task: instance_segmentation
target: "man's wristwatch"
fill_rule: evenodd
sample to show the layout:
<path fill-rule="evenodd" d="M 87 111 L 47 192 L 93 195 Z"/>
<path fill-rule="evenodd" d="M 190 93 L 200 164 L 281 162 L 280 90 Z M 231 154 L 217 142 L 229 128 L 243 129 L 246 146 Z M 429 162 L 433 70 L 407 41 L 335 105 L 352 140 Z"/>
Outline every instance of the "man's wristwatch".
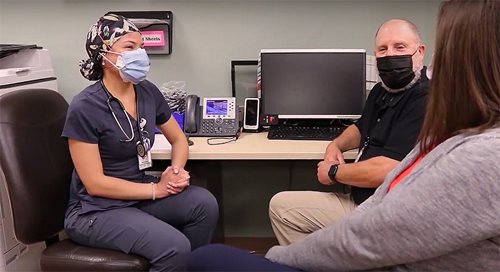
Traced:
<path fill-rule="evenodd" d="M 336 182 L 336 181 L 335 177 L 338 170 L 338 168 L 339 164 L 335 164 L 331 166 L 328 172 L 328 175 L 331 181 L 330 185 L 331 184 L 332 184 Z"/>

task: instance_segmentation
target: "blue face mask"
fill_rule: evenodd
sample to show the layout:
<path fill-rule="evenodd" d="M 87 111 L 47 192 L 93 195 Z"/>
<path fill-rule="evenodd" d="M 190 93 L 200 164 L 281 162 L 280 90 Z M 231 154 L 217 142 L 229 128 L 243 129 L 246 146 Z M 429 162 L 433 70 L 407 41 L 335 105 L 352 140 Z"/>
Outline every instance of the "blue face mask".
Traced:
<path fill-rule="evenodd" d="M 110 61 L 103 55 L 104 58 L 118 69 L 121 77 L 124 81 L 129 82 L 136 84 L 146 79 L 148 73 L 150 68 L 150 61 L 145 49 L 140 48 L 136 50 L 130 51 L 126 51 L 119 53 L 108 51 L 106 52 L 117 54 L 119 55 L 115 64 Z"/>

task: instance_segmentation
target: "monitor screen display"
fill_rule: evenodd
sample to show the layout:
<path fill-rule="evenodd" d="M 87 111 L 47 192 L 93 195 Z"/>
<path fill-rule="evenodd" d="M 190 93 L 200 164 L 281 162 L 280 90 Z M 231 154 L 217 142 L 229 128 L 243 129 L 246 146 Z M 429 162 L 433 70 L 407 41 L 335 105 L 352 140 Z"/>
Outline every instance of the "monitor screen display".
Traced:
<path fill-rule="evenodd" d="M 366 53 L 364 49 L 321 49 L 299 50 L 276 50 L 261 50 L 262 85 L 262 111 L 264 123 L 266 117 L 270 117 L 282 119 L 332 119 L 341 118 L 356 119 L 361 115 L 365 99 L 366 77 L 365 65 L 366 61 Z"/>
<path fill-rule="evenodd" d="M 228 113 L 228 101 L 226 100 L 207 100 L 206 109 L 206 115 L 227 115 Z"/>

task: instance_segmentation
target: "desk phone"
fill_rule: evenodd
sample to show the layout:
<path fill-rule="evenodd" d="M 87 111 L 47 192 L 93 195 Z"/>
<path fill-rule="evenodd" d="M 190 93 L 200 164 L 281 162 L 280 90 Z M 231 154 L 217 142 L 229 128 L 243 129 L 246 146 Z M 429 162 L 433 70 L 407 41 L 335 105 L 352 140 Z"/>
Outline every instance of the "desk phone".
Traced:
<path fill-rule="evenodd" d="M 218 137 L 235 136 L 239 129 L 239 125 L 237 117 L 236 101 L 235 97 L 217 97 L 203 98 L 202 105 L 199 105 L 200 98 L 195 95 L 189 95 L 186 99 L 186 108 L 184 124 L 184 130 L 187 135 L 194 137 Z"/>

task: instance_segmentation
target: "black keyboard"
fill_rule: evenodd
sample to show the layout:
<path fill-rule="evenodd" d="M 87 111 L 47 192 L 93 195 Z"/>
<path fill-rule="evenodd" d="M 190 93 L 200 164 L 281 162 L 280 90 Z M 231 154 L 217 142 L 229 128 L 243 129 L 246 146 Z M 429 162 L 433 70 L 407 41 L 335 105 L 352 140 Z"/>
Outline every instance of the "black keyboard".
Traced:
<path fill-rule="evenodd" d="M 317 126 L 292 126 L 278 125 L 276 126 L 270 126 L 268 134 L 268 139 L 283 140 L 328 140 L 328 141 L 332 140 L 341 134 L 344 129 L 343 127 Z"/>

